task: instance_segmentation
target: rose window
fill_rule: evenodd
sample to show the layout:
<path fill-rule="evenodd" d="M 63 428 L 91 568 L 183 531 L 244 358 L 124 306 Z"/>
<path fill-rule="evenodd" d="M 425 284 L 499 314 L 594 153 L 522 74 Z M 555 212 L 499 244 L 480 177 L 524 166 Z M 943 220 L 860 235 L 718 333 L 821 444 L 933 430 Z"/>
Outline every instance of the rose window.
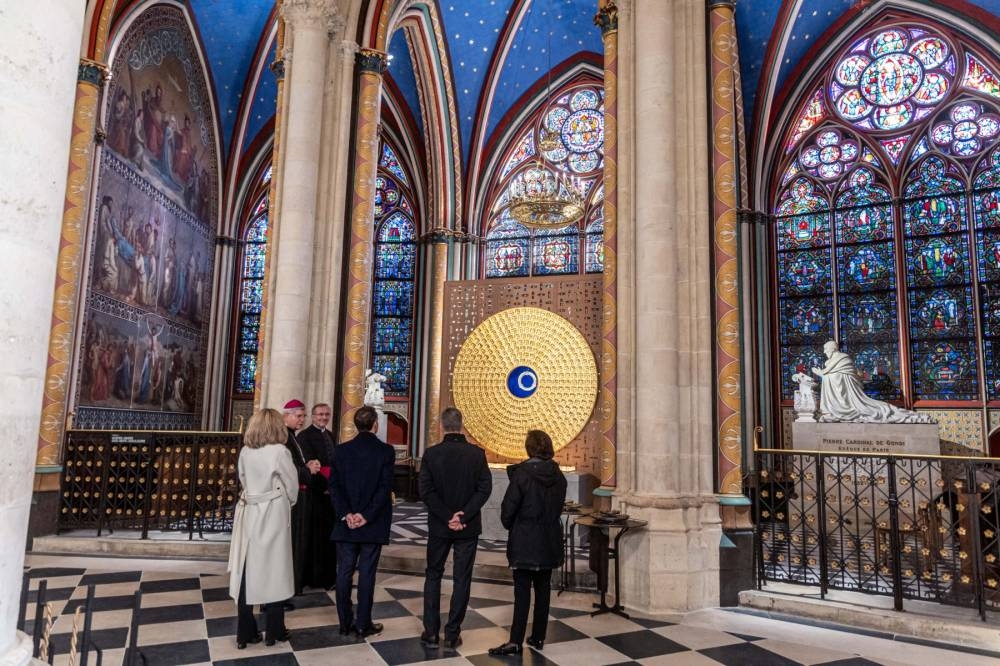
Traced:
<path fill-rule="evenodd" d="M 931 130 L 931 138 L 934 143 L 943 148 L 950 148 L 953 154 L 965 157 L 975 155 L 993 142 L 1000 133 L 1000 118 L 992 113 L 986 113 L 978 103 L 962 103 L 951 109 L 946 120 L 936 123 Z"/>
<path fill-rule="evenodd" d="M 924 117 L 943 99 L 951 86 L 955 70 L 955 60 L 947 43 L 941 38 L 920 29 L 891 28 L 858 42 L 853 49 L 835 68 L 830 93 L 834 106 L 842 117 L 860 127 L 878 130 L 896 130 Z"/>
<path fill-rule="evenodd" d="M 800 158 L 801 165 L 812 175 L 817 176 L 825 180 L 831 180 L 840 176 L 856 161 L 859 153 L 859 146 L 856 140 L 842 140 L 840 132 L 833 130 L 827 130 L 820 133 L 816 138 L 814 143 L 802 151 Z"/>
<path fill-rule="evenodd" d="M 604 121 L 603 92 L 593 89 L 583 89 L 560 97 L 544 117 L 543 124 L 543 134 L 558 137 L 555 147 L 543 151 L 545 158 L 554 163 L 565 162 L 574 173 L 581 174 L 591 173 L 603 166 Z M 545 145 L 545 140 L 540 140 L 539 145 Z"/>

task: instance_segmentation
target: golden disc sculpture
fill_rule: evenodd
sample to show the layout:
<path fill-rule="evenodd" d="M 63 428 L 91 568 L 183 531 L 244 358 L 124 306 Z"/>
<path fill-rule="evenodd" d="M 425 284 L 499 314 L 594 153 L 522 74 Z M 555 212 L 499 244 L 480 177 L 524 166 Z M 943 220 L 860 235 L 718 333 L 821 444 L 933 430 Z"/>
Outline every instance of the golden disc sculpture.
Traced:
<path fill-rule="evenodd" d="M 490 316 L 473 330 L 457 353 L 452 376 L 452 392 L 455 405 L 463 412 L 465 425 L 473 438 L 490 451 L 514 459 L 525 459 L 524 441 L 528 430 L 541 429 L 549 434 L 557 451 L 572 441 L 585 427 L 593 411 L 598 389 L 598 376 L 595 358 L 585 338 L 571 323 L 559 315 L 538 308 L 523 307 L 509 309 Z"/>

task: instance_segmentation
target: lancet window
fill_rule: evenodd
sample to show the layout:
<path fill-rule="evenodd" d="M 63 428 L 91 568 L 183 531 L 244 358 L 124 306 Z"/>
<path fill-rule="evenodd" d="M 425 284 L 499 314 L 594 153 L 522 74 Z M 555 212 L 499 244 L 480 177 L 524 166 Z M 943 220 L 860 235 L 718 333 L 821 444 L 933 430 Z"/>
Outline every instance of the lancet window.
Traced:
<path fill-rule="evenodd" d="M 373 369 L 387 377 L 384 387 L 387 395 L 407 395 L 410 388 L 416 267 L 416 237 L 412 194 L 409 188 L 410 181 L 392 147 L 384 143 L 381 149 L 376 185 L 374 212 L 376 233 L 373 290 L 371 349 Z"/>
<path fill-rule="evenodd" d="M 239 265 L 239 275 L 236 347 L 236 366 L 234 376 L 234 394 L 253 395 L 258 357 L 258 340 L 263 299 L 263 284 L 269 225 L 269 204 L 267 190 L 270 181 L 271 169 L 269 165 L 262 174 L 257 190 L 257 198 L 241 237 L 242 256 Z"/>
<path fill-rule="evenodd" d="M 1000 131 L 1000 79 L 995 59 L 940 26 L 914 23 L 877 26 L 862 33 L 833 58 L 821 80 L 807 92 L 790 127 L 778 146 L 773 199 L 776 303 L 781 375 L 781 398 L 790 400 L 795 387 L 789 377 L 793 369 L 820 366 L 822 340 L 835 339 L 855 357 L 867 393 L 877 398 L 919 405 L 1000 400 Z"/>

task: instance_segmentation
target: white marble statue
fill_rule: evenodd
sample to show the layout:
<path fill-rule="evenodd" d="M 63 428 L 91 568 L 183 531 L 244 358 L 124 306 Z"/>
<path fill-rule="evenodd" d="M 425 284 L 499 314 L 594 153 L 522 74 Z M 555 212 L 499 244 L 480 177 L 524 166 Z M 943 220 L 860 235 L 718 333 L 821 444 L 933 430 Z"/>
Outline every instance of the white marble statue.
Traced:
<path fill-rule="evenodd" d="M 381 385 L 382 382 L 386 381 L 387 377 L 371 369 L 366 369 L 366 387 L 364 401 L 364 405 L 380 408 L 384 406 L 384 391 Z"/>
<path fill-rule="evenodd" d="M 888 403 L 871 398 L 865 394 L 853 360 L 848 354 L 840 351 L 837 342 L 831 340 L 825 343 L 823 349 L 827 361 L 822 368 L 813 368 L 812 372 L 822 379 L 820 398 L 820 422 L 903 423 L 934 423 L 935 421 L 928 415 L 896 407 Z"/>
<path fill-rule="evenodd" d="M 805 422 L 815 422 L 816 402 L 814 390 L 817 382 L 810 376 L 799 369 L 791 378 L 799 387 L 794 394 L 794 406 L 797 416 L 796 421 Z"/>

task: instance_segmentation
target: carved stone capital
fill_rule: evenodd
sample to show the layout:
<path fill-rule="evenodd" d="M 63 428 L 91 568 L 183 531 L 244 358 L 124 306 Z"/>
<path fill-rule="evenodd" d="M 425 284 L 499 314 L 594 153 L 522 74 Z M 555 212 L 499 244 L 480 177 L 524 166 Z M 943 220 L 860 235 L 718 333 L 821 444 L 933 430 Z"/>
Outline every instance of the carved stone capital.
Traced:
<path fill-rule="evenodd" d="M 613 0 L 608 0 L 603 7 L 600 8 L 594 18 L 594 23 L 600 28 L 602 35 L 618 31 L 618 7 Z"/>
<path fill-rule="evenodd" d="M 100 62 L 85 58 L 81 58 L 78 69 L 78 81 L 90 84 L 100 88 L 111 78 L 111 73 L 108 67 Z"/>
<path fill-rule="evenodd" d="M 374 73 L 380 76 L 384 73 L 387 63 L 387 54 L 383 52 L 373 49 L 363 48 L 357 54 L 357 62 L 361 72 L 369 72 Z"/>
<path fill-rule="evenodd" d="M 345 58 L 350 57 L 354 57 L 360 48 L 357 42 L 349 39 L 345 39 L 340 42 L 340 52 Z"/>
<path fill-rule="evenodd" d="M 288 27 L 293 30 L 304 29 L 309 30 L 321 29 L 331 33 L 343 27 L 344 19 L 339 14 L 335 0 L 283 0 L 280 12 Z"/>

